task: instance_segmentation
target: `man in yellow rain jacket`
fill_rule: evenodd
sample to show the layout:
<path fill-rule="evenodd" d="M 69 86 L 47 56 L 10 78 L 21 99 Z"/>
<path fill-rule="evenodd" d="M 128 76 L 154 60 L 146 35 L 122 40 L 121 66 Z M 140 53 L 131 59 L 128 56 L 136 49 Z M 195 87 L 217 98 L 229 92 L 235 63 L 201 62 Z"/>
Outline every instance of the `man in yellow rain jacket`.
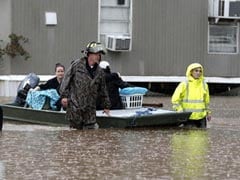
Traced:
<path fill-rule="evenodd" d="M 204 80 L 203 72 L 203 68 L 201 64 L 197 63 L 193 63 L 188 66 L 186 73 L 186 77 L 187 77 L 186 81 L 181 82 L 177 87 L 172 97 L 172 99 L 173 109 L 180 112 L 182 111 L 187 112 L 193 112 L 190 116 L 188 121 L 184 124 L 184 126 L 189 127 L 194 127 L 205 128 L 207 124 L 206 120 L 210 121 L 211 119 L 209 107 L 210 99 L 208 86 L 206 82 Z"/>

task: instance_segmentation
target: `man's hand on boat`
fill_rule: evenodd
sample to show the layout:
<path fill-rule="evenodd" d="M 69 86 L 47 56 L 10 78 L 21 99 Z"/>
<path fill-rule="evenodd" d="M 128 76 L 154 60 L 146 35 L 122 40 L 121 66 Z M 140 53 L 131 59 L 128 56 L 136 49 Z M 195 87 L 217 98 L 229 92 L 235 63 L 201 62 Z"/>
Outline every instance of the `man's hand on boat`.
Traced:
<path fill-rule="evenodd" d="M 206 117 L 207 122 L 208 121 L 211 121 L 212 118 L 210 113 L 208 113 Z"/>
<path fill-rule="evenodd" d="M 62 98 L 61 101 L 62 106 L 65 108 L 68 106 L 68 99 L 66 98 Z M 110 110 L 108 109 L 104 109 L 103 112 L 104 113 L 108 116 L 110 116 Z"/>
<path fill-rule="evenodd" d="M 61 101 L 62 106 L 65 108 L 67 107 L 68 103 L 68 99 L 66 98 L 62 98 Z"/>
<path fill-rule="evenodd" d="M 108 109 L 104 109 L 103 112 L 104 113 L 108 116 L 110 116 L 110 110 Z"/>

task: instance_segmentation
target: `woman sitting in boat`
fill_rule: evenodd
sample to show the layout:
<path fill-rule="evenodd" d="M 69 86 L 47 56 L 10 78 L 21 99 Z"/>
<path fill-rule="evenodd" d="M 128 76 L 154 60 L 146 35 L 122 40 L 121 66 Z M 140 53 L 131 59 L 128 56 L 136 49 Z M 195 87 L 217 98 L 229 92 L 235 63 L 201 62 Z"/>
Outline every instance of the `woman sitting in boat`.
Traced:
<path fill-rule="evenodd" d="M 33 89 L 30 89 L 30 93 L 32 91 L 37 91 L 48 90 L 55 89 L 57 92 L 59 96 L 59 90 L 62 80 L 64 76 L 65 68 L 61 63 L 57 63 L 55 66 L 55 77 L 47 81 L 46 83 L 42 84 L 41 84 L 37 86 Z M 56 108 L 56 110 L 60 110 L 61 108 L 61 100 L 59 97 L 56 103 L 55 102 Z"/>
<path fill-rule="evenodd" d="M 109 96 L 109 97 L 111 104 L 111 109 L 123 109 L 123 106 L 120 95 L 119 94 L 119 88 L 124 88 L 129 87 L 129 85 L 128 83 L 123 81 L 119 75 L 118 73 L 111 72 L 110 66 L 108 62 L 106 61 L 101 61 L 99 65 L 104 71 L 105 73 L 105 79 Z M 101 99 L 98 98 L 97 104 L 97 108 L 98 110 L 103 109 L 101 103 Z"/>
<path fill-rule="evenodd" d="M 47 81 L 45 84 L 41 84 L 37 86 L 37 87 L 33 89 L 35 90 L 39 90 L 56 89 L 59 93 L 59 90 L 62 80 L 64 76 L 65 68 L 61 63 L 57 63 L 55 66 L 55 77 Z"/>

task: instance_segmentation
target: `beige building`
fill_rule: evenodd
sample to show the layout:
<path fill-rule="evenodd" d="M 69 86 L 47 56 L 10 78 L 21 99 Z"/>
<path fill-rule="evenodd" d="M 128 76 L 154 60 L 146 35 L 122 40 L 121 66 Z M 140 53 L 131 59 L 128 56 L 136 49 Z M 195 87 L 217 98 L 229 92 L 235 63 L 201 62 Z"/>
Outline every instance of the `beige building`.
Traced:
<path fill-rule="evenodd" d="M 67 68 L 71 61 L 82 56 L 81 51 L 89 41 L 101 41 L 108 48 L 108 54 L 104 59 L 110 62 L 113 70 L 120 72 L 125 80 L 135 82 L 146 82 L 148 87 L 152 88 L 154 83 L 176 83 L 184 78 L 187 65 L 193 62 L 200 62 L 205 68 L 205 74 L 209 83 L 231 84 L 238 85 L 240 81 L 239 24 L 240 1 L 227 0 L 223 1 L 214 0 L 112 0 L 7 0 L 0 0 L 0 39 L 4 40 L 2 46 L 10 40 L 6 37 L 12 33 L 25 36 L 30 40 L 22 46 L 32 55 L 28 61 L 20 57 L 11 58 L 3 57 L 0 64 L 2 85 L 0 89 L 6 89 L 6 79 L 13 81 L 20 81 L 27 73 L 34 72 L 41 76 L 42 82 L 50 77 L 45 75 L 54 75 L 54 64 L 61 61 Z M 17 88 L 15 84 L 11 89 Z"/>

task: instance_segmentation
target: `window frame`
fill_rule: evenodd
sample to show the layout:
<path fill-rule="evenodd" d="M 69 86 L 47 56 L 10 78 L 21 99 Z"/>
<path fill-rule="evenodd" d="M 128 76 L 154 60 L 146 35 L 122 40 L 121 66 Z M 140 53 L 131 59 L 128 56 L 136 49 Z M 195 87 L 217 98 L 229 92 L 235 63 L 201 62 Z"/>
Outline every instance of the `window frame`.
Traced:
<path fill-rule="evenodd" d="M 102 11 L 101 13 L 102 8 L 101 3 L 102 5 L 101 1 L 103 0 L 98 0 L 98 41 L 103 43 L 105 44 L 105 40 L 100 38 L 103 34 L 106 38 L 106 35 L 117 35 L 115 36 L 119 35 L 128 36 L 131 38 L 132 38 L 132 28 L 133 24 L 132 19 L 133 19 L 132 15 L 133 7 L 133 0 L 125 0 L 125 2 L 129 3 L 129 13 L 128 24 L 128 28 L 127 32 L 129 33 L 111 33 L 101 32 L 101 15 Z M 102 7 L 117 8 L 117 6 L 121 7 L 120 8 L 120 9 L 123 8 L 123 9 L 127 7 L 128 6 L 122 5 L 117 5 L 118 6 L 109 5 L 110 6 L 106 5 L 108 6 L 104 6 Z M 122 19 L 122 23 L 123 23 L 127 21 L 123 20 Z M 109 20 L 109 22 L 110 22 L 115 20 Z M 119 21 L 120 23 L 121 21 L 121 20 Z M 106 24 L 106 19 L 105 22 Z M 109 0 L 111 1 L 113 0 Z M 103 40 L 104 42 L 102 42 Z M 117 3 L 117 0 L 116 1 Z M 116 21 L 117 23 L 117 20 Z"/>
<path fill-rule="evenodd" d="M 226 23 L 226 22 L 222 24 L 221 23 L 215 24 L 217 23 L 210 23 L 209 21 L 208 26 L 208 42 L 207 40 L 208 46 L 208 54 L 212 55 L 211 54 L 215 55 L 213 54 L 231 55 L 235 55 L 239 54 L 239 22 L 235 23 L 230 22 Z M 236 52 L 210 52 L 210 27 L 212 26 L 224 26 L 235 27 L 237 28 L 236 33 Z"/>

